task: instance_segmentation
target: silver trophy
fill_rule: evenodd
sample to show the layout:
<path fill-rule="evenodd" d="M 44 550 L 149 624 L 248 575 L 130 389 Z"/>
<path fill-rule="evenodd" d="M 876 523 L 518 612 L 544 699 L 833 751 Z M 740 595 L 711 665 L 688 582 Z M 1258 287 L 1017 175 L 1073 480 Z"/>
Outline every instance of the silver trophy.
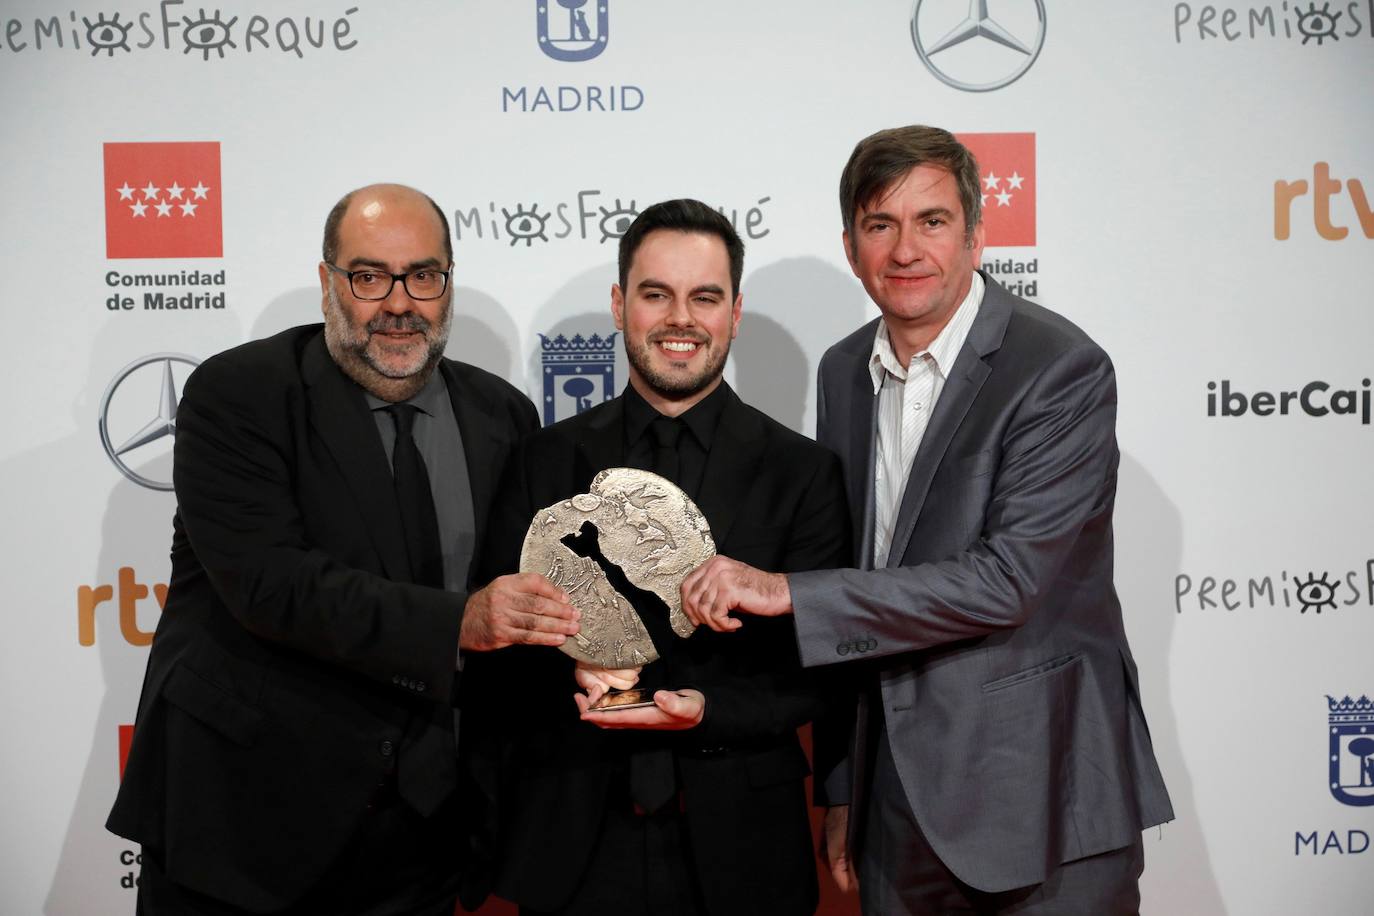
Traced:
<path fill-rule="evenodd" d="M 602 555 L 622 570 L 630 584 L 657 595 L 669 609 L 670 628 L 678 637 L 690 637 L 695 628 L 682 611 L 680 588 L 685 577 L 717 552 L 705 517 L 688 496 L 671 481 L 645 470 L 612 467 L 597 474 L 588 491 L 537 511 L 525 536 L 520 559 L 520 571 L 540 573 L 567 593 L 581 613 L 580 631 L 559 648 L 573 658 L 606 668 L 639 667 L 659 659 L 659 653 L 632 604 L 612 587 L 597 560 L 579 555 L 562 542 L 565 537 L 580 534 L 585 523 L 595 526 Z M 599 701 L 594 708 L 627 708 L 653 704 L 647 690 L 616 691 Z"/>

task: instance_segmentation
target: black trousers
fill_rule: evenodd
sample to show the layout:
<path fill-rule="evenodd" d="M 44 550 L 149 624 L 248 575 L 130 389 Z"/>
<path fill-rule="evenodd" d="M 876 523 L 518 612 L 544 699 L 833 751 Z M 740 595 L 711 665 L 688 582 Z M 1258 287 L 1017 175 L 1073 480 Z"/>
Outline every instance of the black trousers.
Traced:
<path fill-rule="evenodd" d="M 392 786 L 383 786 L 369 809 L 368 815 L 335 864 L 303 899 L 276 912 L 276 916 L 453 916 L 457 899 L 462 857 L 462 838 L 457 799 L 452 799 L 430 818 L 423 818 L 397 798 Z M 156 851 L 145 849 L 137 903 L 137 916 L 248 916 L 248 911 L 178 885 L 163 872 Z"/>
<path fill-rule="evenodd" d="M 636 814 L 627 792 L 615 792 L 585 874 L 569 903 L 551 912 L 520 908 L 521 916 L 700 916 L 704 911 L 686 837 L 684 820 L 675 802 L 652 814 Z"/>
<path fill-rule="evenodd" d="M 865 808 L 857 860 L 862 910 L 866 916 L 945 916 L 949 914 L 975 914 L 979 916 L 1120 916 L 1139 913 L 1138 880 L 1143 871 L 1143 845 L 1139 836 L 1131 846 L 1061 864 L 1040 884 L 998 893 L 983 892 L 962 882 L 943 864 L 924 836 L 907 801 L 884 732 L 876 743 L 869 801 Z"/>

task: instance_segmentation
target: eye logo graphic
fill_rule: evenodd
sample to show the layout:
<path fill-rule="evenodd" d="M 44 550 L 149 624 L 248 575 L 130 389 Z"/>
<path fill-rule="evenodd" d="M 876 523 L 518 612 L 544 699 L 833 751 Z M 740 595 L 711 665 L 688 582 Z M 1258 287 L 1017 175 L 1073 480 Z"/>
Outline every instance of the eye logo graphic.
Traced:
<path fill-rule="evenodd" d="M 102 397 L 99 413 L 99 435 L 106 454 L 121 474 L 138 485 L 154 490 L 169 491 L 173 489 L 170 477 L 170 445 L 176 431 L 176 417 L 180 391 L 173 364 L 196 367 L 200 362 L 189 356 L 172 353 L 158 353 L 138 359 L 116 374 Z M 166 465 L 169 470 L 155 478 L 141 474 L 130 467 L 128 459 L 135 451 L 146 461 L 158 461 L 160 467 Z M 162 441 L 160 449 L 146 448 Z"/>
<path fill-rule="evenodd" d="M 604 243 L 610 240 L 622 238 L 639 213 L 633 199 L 626 206 L 617 197 L 612 208 L 603 207 L 599 208 L 602 215 L 598 225 L 601 235 L 600 242 Z"/>
<path fill-rule="evenodd" d="M 225 47 L 237 48 L 231 37 L 230 29 L 238 20 L 237 15 L 225 22 L 222 18 L 219 10 L 215 10 L 213 16 L 207 16 L 203 8 L 199 12 L 199 18 L 194 20 L 189 17 L 183 17 L 183 29 L 182 36 L 185 47 L 183 54 L 188 54 L 195 50 L 201 51 L 205 61 L 209 60 L 211 51 L 215 51 L 221 59 L 225 56 Z"/>
<path fill-rule="evenodd" d="M 1323 571 L 1320 578 L 1310 571 L 1307 579 L 1295 581 L 1296 593 L 1303 614 L 1310 610 L 1320 615 L 1324 607 L 1333 611 L 1336 607 L 1336 582 L 1330 581 L 1327 573 Z"/>
<path fill-rule="evenodd" d="M 532 247 L 536 238 L 547 243 L 548 239 L 545 229 L 552 212 L 539 213 L 537 202 L 526 209 L 522 205 L 518 205 L 513 213 L 506 208 L 502 208 L 507 233 L 510 237 L 510 246 L 513 247 L 518 243 L 523 241 L 527 247 Z"/>
<path fill-rule="evenodd" d="M 1327 694 L 1329 737 L 1329 788 L 1334 798 L 1343 804 L 1360 807 L 1374 805 L 1374 703 L 1364 694 L 1356 701 L 1347 696 L 1339 701 Z"/>
<path fill-rule="evenodd" d="M 538 41 L 540 49 L 551 58 L 562 61 L 585 61 L 599 56 L 607 45 L 609 23 L 608 0 L 536 0 Z M 596 15 L 594 23 L 588 21 L 587 8 L 594 6 Z M 561 14 L 566 11 L 566 18 Z"/>
<path fill-rule="evenodd" d="M 988 0 L 969 0 L 964 10 L 961 0 L 916 0 L 910 19 L 910 31 L 918 56 L 934 76 L 953 88 L 973 92 L 991 91 L 1007 86 L 1027 72 L 1038 57 L 1045 39 L 1046 14 L 1043 0 L 1024 0 L 998 7 L 1002 18 L 994 19 L 988 12 Z"/>
<path fill-rule="evenodd" d="M 982 215 L 985 227 L 985 246 L 990 247 L 1020 247 L 1036 245 L 1036 162 L 1034 133 L 961 133 L 956 136 L 974 155 L 978 162 L 980 175 Z"/>
<path fill-rule="evenodd" d="M 220 173 L 220 148 L 218 142 L 173 142 L 165 143 L 104 143 L 104 178 L 107 257 L 112 259 L 135 258 L 220 258 L 223 254 Z"/>
<path fill-rule="evenodd" d="M 1319 47 L 1328 38 L 1339 42 L 1339 36 L 1336 31 L 1337 22 L 1342 16 L 1342 11 L 1330 12 L 1330 2 L 1325 2 L 1319 10 L 1315 1 L 1305 11 L 1300 7 L 1295 8 L 1298 30 L 1303 35 L 1302 44 L 1306 45 L 1311 40 L 1315 38 Z"/>
<path fill-rule="evenodd" d="M 86 28 L 87 43 L 91 46 L 91 56 L 97 56 L 101 51 L 105 51 L 109 57 L 114 57 L 116 48 L 131 52 L 128 42 L 128 34 L 134 24 L 133 20 L 123 24 L 119 21 L 120 15 L 117 11 L 107 20 L 103 13 L 97 14 L 96 21 L 92 22 L 89 18 L 83 16 L 82 21 Z"/>
<path fill-rule="evenodd" d="M 570 340 L 560 333 L 552 339 L 540 333 L 543 383 L 544 422 L 546 426 L 563 419 L 579 414 L 613 397 L 615 393 L 615 342 L 617 331 L 604 338 L 594 333 L 588 339 L 577 333 Z"/>

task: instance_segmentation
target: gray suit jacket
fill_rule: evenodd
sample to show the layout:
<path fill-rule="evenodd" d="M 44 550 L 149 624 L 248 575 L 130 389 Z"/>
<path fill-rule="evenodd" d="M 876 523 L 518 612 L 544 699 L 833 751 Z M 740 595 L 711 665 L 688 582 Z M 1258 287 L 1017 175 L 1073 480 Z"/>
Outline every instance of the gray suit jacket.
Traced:
<path fill-rule="evenodd" d="M 803 665 L 858 662 L 871 668 L 855 720 L 847 763 L 829 779 L 832 791 L 847 781 L 856 816 L 861 811 L 868 704 L 879 702 L 906 797 L 932 847 L 955 875 L 975 888 L 993 892 L 1039 883 L 1056 864 L 1129 845 L 1143 828 L 1172 819 L 1172 808 L 1153 753 L 1113 580 L 1112 518 L 1118 460 L 1114 371 L 1105 352 L 1063 317 L 1011 295 L 985 274 L 986 295 L 924 434 L 900 508 L 886 569 L 873 569 L 875 398 L 868 363 L 877 323 L 872 322 L 829 349 L 819 369 L 818 440 L 841 456 L 855 518 L 856 569 L 799 573 L 789 576 Z"/>

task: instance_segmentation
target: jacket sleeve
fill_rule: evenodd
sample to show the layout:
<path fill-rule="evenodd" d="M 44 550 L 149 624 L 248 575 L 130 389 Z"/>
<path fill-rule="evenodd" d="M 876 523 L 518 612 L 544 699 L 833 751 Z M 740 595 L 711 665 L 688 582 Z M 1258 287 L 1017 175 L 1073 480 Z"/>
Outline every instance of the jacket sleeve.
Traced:
<path fill-rule="evenodd" d="M 977 637 L 1022 625 L 1034 614 L 1088 525 L 1109 521 L 1118 455 L 1115 439 L 1116 388 L 1111 362 L 1101 349 L 1089 343 L 1067 350 L 1049 362 L 1029 384 L 1002 436 L 981 532 L 968 547 L 938 561 L 867 571 L 850 568 L 789 576 L 803 662 L 807 667 L 841 661 L 840 646 L 859 638 L 877 642 L 863 657 L 869 659 Z"/>

